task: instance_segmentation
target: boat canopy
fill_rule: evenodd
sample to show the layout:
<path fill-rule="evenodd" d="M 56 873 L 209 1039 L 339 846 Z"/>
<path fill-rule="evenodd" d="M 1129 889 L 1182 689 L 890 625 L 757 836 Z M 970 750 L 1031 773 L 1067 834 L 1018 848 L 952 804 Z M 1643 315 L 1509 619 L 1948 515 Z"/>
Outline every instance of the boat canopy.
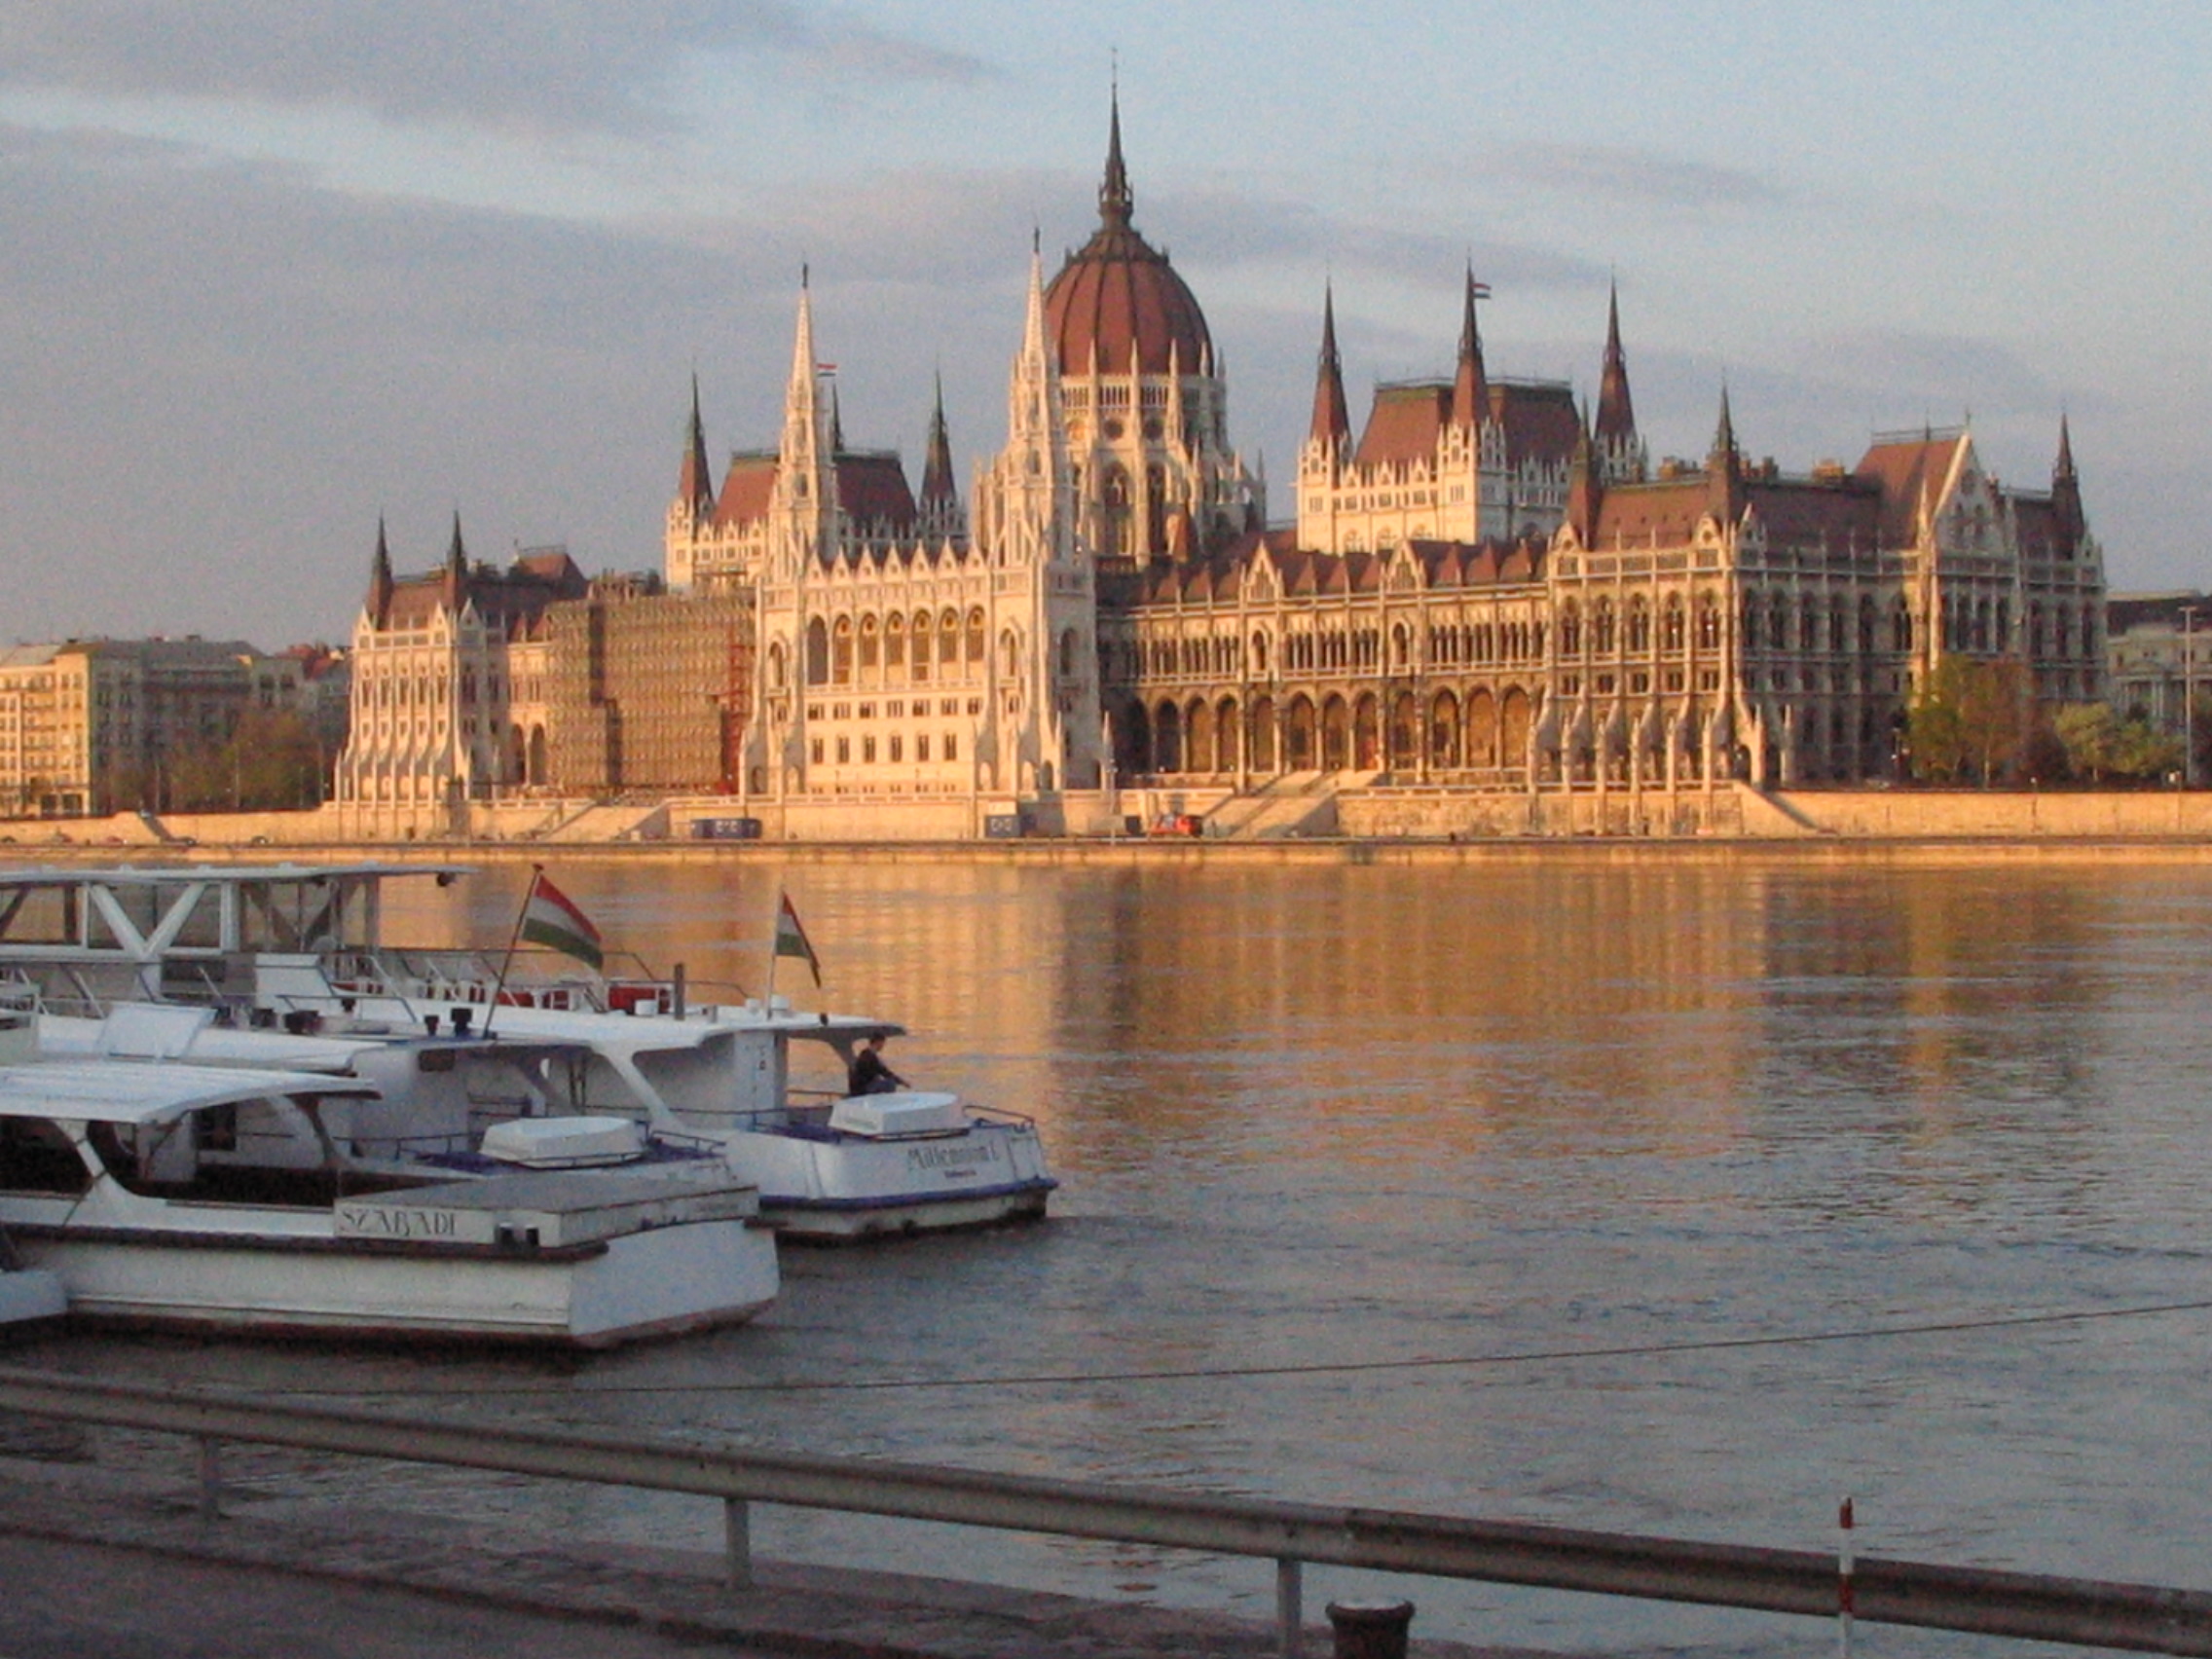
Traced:
<path fill-rule="evenodd" d="M 376 1098 L 380 1092 L 372 1083 L 301 1072 L 278 1072 L 129 1061 L 54 1061 L 0 1067 L 0 1116 L 145 1125 L 164 1123 L 199 1110 L 287 1096 Z"/>

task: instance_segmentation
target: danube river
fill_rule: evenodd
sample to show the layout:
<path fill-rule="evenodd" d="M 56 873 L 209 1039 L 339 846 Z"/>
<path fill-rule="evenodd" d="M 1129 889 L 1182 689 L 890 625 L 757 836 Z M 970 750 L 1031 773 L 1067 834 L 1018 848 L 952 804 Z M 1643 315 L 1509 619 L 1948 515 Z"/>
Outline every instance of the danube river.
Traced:
<path fill-rule="evenodd" d="M 553 872 L 616 945 L 758 991 L 778 886 L 787 883 L 825 961 L 829 1004 L 908 1022 L 888 1057 L 910 1079 L 1036 1115 L 1065 1187 L 1043 1228 L 862 1251 L 786 1254 L 786 1298 L 752 1328 L 578 1361 L 332 1352 L 117 1338 L 51 1338 L 19 1355 L 27 1362 L 364 1402 L 448 1416 L 649 1431 L 734 1443 L 1804 1548 L 1830 1548 L 1836 1500 L 1856 1495 L 1862 1553 L 2207 1586 L 2205 1493 L 2212 1489 L 2212 1133 L 2206 1133 L 2212 866 L 2182 861 L 1844 861 L 1751 852 L 1609 858 L 1565 849 L 1492 866 L 812 864 L 562 861 Z M 1271 1613 L 1269 1566 L 766 1510 L 755 1522 L 761 1552 Z M 1401 1590 L 1421 1604 L 1416 1632 L 1555 1647 L 1825 1650 L 1820 1626 L 1423 1581 L 1391 1585 L 1312 1571 L 1308 1596 Z M 506 1512 L 623 1539 L 713 1545 L 715 1506 L 239 1452 L 233 1460 L 268 1494 Z M 387 931 L 424 940 L 503 939 L 528 870 L 506 864 L 445 891 L 405 882 Z M 1865 1652 L 1963 1652 L 1962 1642 L 1864 1629 Z M 815 1005 L 802 965 L 785 960 L 777 988 Z M 185 1461 L 177 1450 L 116 1445 L 109 1455 Z"/>

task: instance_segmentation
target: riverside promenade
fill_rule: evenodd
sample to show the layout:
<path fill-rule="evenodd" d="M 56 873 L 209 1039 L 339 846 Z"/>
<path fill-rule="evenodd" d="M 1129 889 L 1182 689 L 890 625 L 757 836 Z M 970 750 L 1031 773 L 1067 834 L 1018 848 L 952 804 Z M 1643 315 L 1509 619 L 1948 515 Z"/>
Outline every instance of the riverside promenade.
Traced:
<path fill-rule="evenodd" d="M 41 1453 L 35 1428 L 0 1453 L 0 1653 L 15 1659 L 127 1654 L 136 1659 L 386 1655 L 436 1656 L 526 1651 L 543 1659 L 631 1659 L 708 1652 L 830 1659 L 1262 1659 L 1276 1652 L 1272 1624 L 1212 1614 L 844 1568 L 757 1561 L 751 1590 L 727 1589 L 719 1555 L 610 1544 L 428 1516 L 269 1499 L 233 1488 L 218 1520 L 200 1515 L 196 1491 L 157 1485 L 73 1459 L 65 1432 Z M 1417 1616 L 1411 1653 L 1418 1659 L 1507 1659 L 1512 1651 L 1421 1641 Z M 1309 1659 L 1331 1654 L 1331 1631 L 1316 1623 L 1304 1640 Z M 988 1570 L 989 1536 L 977 1534 L 977 1569 Z"/>

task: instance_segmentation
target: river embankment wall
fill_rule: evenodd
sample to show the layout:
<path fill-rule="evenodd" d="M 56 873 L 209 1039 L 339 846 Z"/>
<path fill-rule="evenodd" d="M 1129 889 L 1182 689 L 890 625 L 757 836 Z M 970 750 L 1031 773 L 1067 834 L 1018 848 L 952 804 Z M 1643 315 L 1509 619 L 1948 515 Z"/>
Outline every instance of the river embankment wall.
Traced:
<path fill-rule="evenodd" d="M 756 840 L 700 839 L 692 830 L 714 801 L 620 806 L 581 802 L 478 805 L 443 823 L 378 824 L 336 806 L 311 811 L 0 821 L 0 862 L 98 856 L 162 862 L 232 854 L 440 859 L 563 853 L 690 860 L 763 858 L 790 863 L 878 858 L 1057 862 L 1241 860 L 1255 863 L 1467 861 L 1500 858 L 1682 856 L 1788 849 L 1800 856 L 2056 856 L 2101 849 L 2212 858 L 2212 792 L 2049 792 L 1832 789 L 1769 792 L 1733 785 L 1698 792 L 1588 791 L 1485 794 L 1397 787 L 1342 790 L 1266 821 L 1235 810 L 1253 797 L 1187 796 L 1141 802 L 1149 810 L 1107 814 L 1093 801 L 1071 813 L 1022 815 L 1018 834 L 983 839 L 955 808 L 919 813 L 824 809 L 802 824 L 781 817 Z M 1197 809 L 1205 832 L 1196 836 L 1129 834 L 1157 822 L 1152 806 Z"/>

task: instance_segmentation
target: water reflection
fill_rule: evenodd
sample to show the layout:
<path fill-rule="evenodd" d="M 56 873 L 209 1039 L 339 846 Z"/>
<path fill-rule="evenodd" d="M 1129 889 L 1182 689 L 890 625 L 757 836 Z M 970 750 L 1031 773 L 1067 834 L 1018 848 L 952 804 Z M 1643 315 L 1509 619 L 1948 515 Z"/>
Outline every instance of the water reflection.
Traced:
<path fill-rule="evenodd" d="M 787 1300 L 755 1329 L 568 1365 L 69 1341 L 40 1350 L 49 1363 L 344 1391 L 463 1416 L 484 1411 L 757 1443 L 1818 1547 L 1841 1492 L 1860 1494 L 1867 1549 L 2109 1576 L 2203 1580 L 2193 1543 L 2204 1478 L 2202 1314 L 1996 1329 L 1989 1316 L 2194 1300 L 2204 1279 L 2201 959 L 2212 931 L 2212 874 L 2190 866 L 1852 865 L 1748 856 L 1453 866 L 1014 867 L 928 859 L 789 866 L 566 859 L 552 872 L 614 941 L 704 981 L 762 988 L 776 893 L 790 889 L 826 961 L 829 1002 L 910 1023 L 893 1057 L 903 1073 L 1038 1115 L 1066 1186 L 1054 1223 L 1033 1232 L 791 1260 Z M 1424 1585 L 1424 1632 L 1627 1646 L 1712 1635 L 1698 1617 Z M 1134 1574 L 1196 1599 L 1265 1598 L 1263 1571 L 1075 1545 L 989 1545 L 988 1562 L 1021 1580 L 1105 1591 Z M 387 913 L 393 934 L 438 943 L 503 939 L 529 873 L 515 863 L 444 890 L 405 883 Z M 926 1571 L 982 1567 L 966 1544 L 783 1513 L 761 1546 L 832 1555 L 858 1547 Z M 637 1535 L 705 1539 L 712 1519 L 660 1502 L 569 1495 L 562 1516 Z M 1949 1321 L 1959 1330 L 1758 1347 L 1709 1345 Z M 424 1484 L 459 1508 L 541 1501 L 455 1478 Z M 830 1383 L 981 1380 L 994 1384 L 837 1391 Z M 813 987 L 786 960 L 777 986 L 811 1006 Z"/>

